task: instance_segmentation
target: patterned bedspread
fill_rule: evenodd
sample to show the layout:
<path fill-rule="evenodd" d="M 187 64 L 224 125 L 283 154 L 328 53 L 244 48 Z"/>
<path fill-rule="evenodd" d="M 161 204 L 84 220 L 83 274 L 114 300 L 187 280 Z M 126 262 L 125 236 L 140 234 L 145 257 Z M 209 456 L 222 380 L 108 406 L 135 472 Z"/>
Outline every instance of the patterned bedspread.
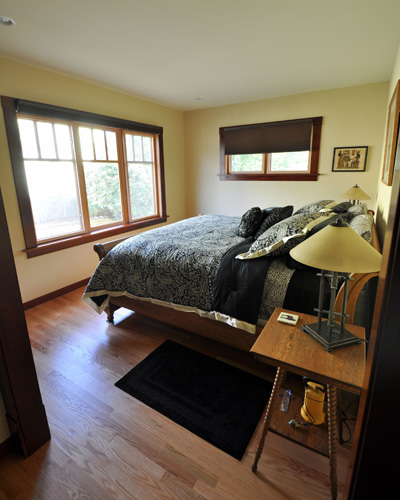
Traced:
<path fill-rule="evenodd" d="M 160 301 L 166 305 L 175 305 L 184 306 L 197 312 L 209 312 L 211 317 L 245 329 L 249 331 L 255 331 L 255 327 L 245 327 L 211 311 L 216 274 L 222 257 L 232 247 L 244 240 L 236 234 L 241 217 L 214 215 L 205 215 L 192 218 L 145 232 L 127 239 L 115 247 L 101 260 L 91 278 L 82 298 L 98 312 L 102 312 L 108 303 L 109 296 L 123 295 Z M 278 265 L 273 265 L 268 273 L 275 280 L 282 281 Z M 285 290 L 275 298 L 276 305 L 272 303 L 271 308 L 282 306 Z M 263 314 L 269 314 L 268 308 L 262 306 Z M 264 295 L 268 294 L 268 287 L 264 286 Z"/>

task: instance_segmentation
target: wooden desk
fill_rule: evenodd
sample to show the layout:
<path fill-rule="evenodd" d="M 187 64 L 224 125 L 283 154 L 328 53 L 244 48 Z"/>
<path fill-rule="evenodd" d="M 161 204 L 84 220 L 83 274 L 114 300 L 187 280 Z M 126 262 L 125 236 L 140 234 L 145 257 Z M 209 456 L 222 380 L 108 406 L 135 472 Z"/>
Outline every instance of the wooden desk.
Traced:
<path fill-rule="evenodd" d="M 301 330 L 302 325 L 316 322 L 316 318 L 312 316 L 290 311 L 294 314 L 299 315 L 299 319 L 295 327 L 277 322 L 277 318 L 283 309 L 276 309 L 251 349 L 257 359 L 277 367 L 276 376 L 264 419 L 264 426 L 252 470 L 256 472 L 258 462 L 261 456 L 278 398 L 278 394 L 285 377 L 287 371 L 309 377 L 327 385 L 328 446 L 326 455 L 330 458 L 330 470 L 331 494 L 333 500 L 337 498 L 336 451 L 337 428 L 338 424 L 337 413 L 337 388 L 359 394 L 362 384 L 365 366 L 365 343 L 348 346 L 334 350 L 328 353 L 321 344 L 309 335 Z M 282 429 L 273 429 L 279 434 L 296 441 L 303 445 L 314 449 L 312 445 L 307 444 L 304 439 L 304 433 L 301 428 L 295 429 L 287 423 L 290 418 L 287 414 L 283 414 L 287 417 Z M 347 329 L 360 338 L 364 338 L 364 328 L 353 325 L 346 325 Z M 319 432 L 318 426 L 312 426 L 308 435 L 312 435 L 313 431 Z"/>

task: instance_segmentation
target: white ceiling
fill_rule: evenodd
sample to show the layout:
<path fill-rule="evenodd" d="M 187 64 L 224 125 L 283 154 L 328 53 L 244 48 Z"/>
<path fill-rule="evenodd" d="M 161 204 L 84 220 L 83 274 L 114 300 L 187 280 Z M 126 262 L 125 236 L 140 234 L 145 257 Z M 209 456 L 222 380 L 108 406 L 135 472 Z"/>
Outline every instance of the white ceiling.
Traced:
<path fill-rule="evenodd" d="M 15 19 L 16 27 L 0 26 L 0 55 L 95 83 L 182 110 L 189 110 L 319 90 L 386 81 L 390 79 L 400 40 L 400 0 L 14 0 L 0 0 L 0 14 Z"/>

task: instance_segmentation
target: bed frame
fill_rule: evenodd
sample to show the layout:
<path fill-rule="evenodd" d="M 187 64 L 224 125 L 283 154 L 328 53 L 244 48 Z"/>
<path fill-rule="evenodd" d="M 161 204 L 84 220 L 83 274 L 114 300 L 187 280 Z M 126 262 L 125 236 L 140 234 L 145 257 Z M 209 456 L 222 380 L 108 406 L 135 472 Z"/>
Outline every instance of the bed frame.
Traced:
<path fill-rule="evenodd" d="M 113 322 L 114 312 L 121 307 L 126 308 L 144 316 L 169 324 L 188 331 L 246 351 L 250 350 L 262 329 L 261 325 L 257 329 L 256 334 L 252 334 L 217 321 L 201 317 L 195 313 L 178 311 L 171 308 L 132 298 L 122 296 L 120 297 L 110 297 L 109 304 L 105 310 L 108 322 Z M 352 274 L 349 286 L 348 299 L 346 312 L 349 316 L 347 323 L 353 323 L 358 296 L 366 283 L 372 278 L 378 276 L 377 272 L 361 274 L 357 273 Z M 128 238 L 123 238 L 105 243 L 94 244 L 94 249 L 100 260 L 115 246 Z M 335 311 L 341 312 L 344 293 L 343 286 L 338 292 L 335 304 Z M 380 252 L 380 248 L 375 225 L 374 224 L 371 245 Z M 370 215 L 374 215 L 374 211 L 369 211 Z"/>

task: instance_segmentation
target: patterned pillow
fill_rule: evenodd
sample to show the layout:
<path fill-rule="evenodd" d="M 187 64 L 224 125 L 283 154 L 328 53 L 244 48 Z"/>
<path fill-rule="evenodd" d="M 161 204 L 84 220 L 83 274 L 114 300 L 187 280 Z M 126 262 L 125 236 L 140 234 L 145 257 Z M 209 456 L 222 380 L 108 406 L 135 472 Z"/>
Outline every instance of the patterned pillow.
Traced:
<path fill-rule="evenodd" d="M 356 232 L 368 242 L 371 243 L 372 241 L 372 230 L 374 221 L 372 216 L 368 214 L 361 214 L 352 218 L 349 224 Z"/>
<path fill-rule="evenodd" d="M 262 211 L 259 207 L 253 207 L 246 212 L 242 217 L 237 233 L 239 237 L 240 236 L 246 238 L 255 234 L 263 221 L 264 215 Z"/>
<path fill-rule="evenodd" d="M 302 214 L 307 214 L 314 213 L 319 211 L 327 205 L 333 202 L 335 200 L 320 200 L 318 201 L 312 202 L 306 205 L 305 205 L 296 211 L 293 215 Z"/>
<path fill-rule="evenodd" d="M 293 248 L 304 240 L 308 231 L 315 225 L 319 223 L 322 219 L 329 218 L 329 216 L 323 216 L 319 213 L 314 213 L 293 215 L 277 223 L 261 235 L 251 246 L 247 253 L 239 255 L 235 257 L 243 260 L 261 257 L 266 255 L 273 257 L 286 254 Z"/>
<path fill-rule="evenodd" d="M 358 203 L 360 204 L 352 205 L 347 211 L 348 221 L 349 221 L 353 218 L 358 215 L 364 214 L 368 214 L 368 210 L 367 205 L 366 203 Z"/>
<path fill-rule="evenodd" d="M 261 225 L 255 235 L 256 239 L 264 233 L 268 229 L 277 223 L 292 215 L 293 211 L 293 206 L 289 205 L 291 206 L 279 207 L 275 208 L 274 210 L 267 214 Z"/>

